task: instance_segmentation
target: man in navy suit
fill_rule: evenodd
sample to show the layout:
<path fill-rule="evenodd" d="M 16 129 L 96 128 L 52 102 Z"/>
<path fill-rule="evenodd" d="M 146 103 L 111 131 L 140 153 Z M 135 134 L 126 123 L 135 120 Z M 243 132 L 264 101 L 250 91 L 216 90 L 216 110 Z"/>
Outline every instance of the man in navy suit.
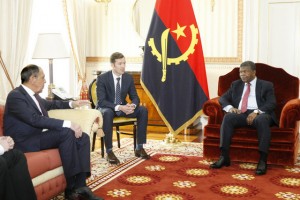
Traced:
<path fill-rule="evenodd" d="M 98 102 L 97 109 L 99 109 L 103 116 L 103 129 L 105 136 L 105 142 L 107 157 L 108 162 L 112 164 L 119 164 L 120 162 L 113 152 L 112 149 L 112 142 L 113 120 L 114 116 L 119 116 L 131 118 L 137 118 L 137 146 L 135 152 L 135 156 L 140 157 L 144 159 L 149 159 L 150 157 L 143 148 L 143 144 L 146 143 L 146 135 L 148 119 L 148 113 L 147 109 L 143 106 L 139 105 L 140 101 L 134 83 L 132 76 L 125 72 L 126 62 L 125 58 L 123 54 L 118 52 L 116 52 L 111 55 L 110 59 L 112 70 L 102 74 L 98 76 L 97 81 L 97 96 Z M 130 104 L 125 100 L 128 94 L 131 101 Z M 118 90 L 120 90 L 119 96 L 118 94 Z"/>
<path fill-rule="evenodd" d="M 77 124 L 71 122 L 48 117 L 47 111 L 53 109 L 64 109 L 73 108 L 87 104 L 90 102 L 80 100 L 67 102 L 55 100 L 51 101 L 43 99 L 39 96 L 44 87 L 45 82 L 45 75 L 42 69 L 35 65 L 27 65 L 21 72 L 21 85 L 10 92 L 7 97 L 4 115 L 4 130 L 5 134 L 10 136 L 14 139 L 16 148 L 24 152 L 34 152 L 47 149 L 59 148 L 61 158 L 67 185 L 65 192 L 66 199 L 78 199 L 82 198 L 98 200 L 103 198 L 96 197 L 86 185 L 86 177 L 90 175 L 90 140 L 88 135 L 82 132 L 81 127 Z"/>
<path fill-rule="evenodd" d="M 256 64 L 250 61 L 245 61 L 240 66 L 240 80 L 234 81 L 228 91 L 221 96 L 219 101 L 224 111 L 227 112 L 223 120 L 221 127 L 220 147 L 221 151 L 221 155 L 218 161 L 210 165 L 211 168 L 219 168 L 230 165 L 229 151 L 232 135 L 235 128 L 248 126 L 256 129 L 258 134 L 259 147 L 258 148 L 260 155 L 255 174 L 262 175 L 266 173 L 267 169 L 267 158 L 270 144 L 271 136 L 270 126 L 278 124 L 274 111 L 276 104 L 276 97 L 275 99 L 273 84 L 270 82 L 259 79 L 256 76 Z M 250 91 L 247 95 L 247 89 L 249 87 Z M 244 96 L 247 96 L 245 99 Z"/>

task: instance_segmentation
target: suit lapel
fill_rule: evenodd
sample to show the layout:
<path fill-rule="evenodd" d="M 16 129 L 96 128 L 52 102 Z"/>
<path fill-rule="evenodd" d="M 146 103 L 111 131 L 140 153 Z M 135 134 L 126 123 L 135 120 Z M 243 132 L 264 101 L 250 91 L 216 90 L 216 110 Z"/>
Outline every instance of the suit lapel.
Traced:
<path fill-rule="evenodd" d="M 41 113 L 39 109 L 36 104 L 30 96 L 22 86 L 17 87 L 19 88 L 19 90 L 24 96 L 27 101 L 28 102 L 40 113 Z"/>
<path fill-rule="evenodd" d="M 109 86 L 111 89 L 112 98 L 114 101 L 115 97 L 115 88 L 113 76 L 112 72 L 111 70 L 108 74 L 108 80 Z"/>
<path fill-rule="evenodd" d="M 124 89 L 127 87 L 125 87 L 127 84 L 127 77 L 125 72 L 122 76 L 121 91 L 121 95 L 122 103 L 125 98 L 127 94 L 127 91 Z"/>
<path fill-rule="evenodd" d="M 255 92 L 257 104 L 259 108 L 261 104 L 261 100 L 260 102 L 261 99 L 260 96 L 262 88 L 262 82 L 258 79 L 257 78 Z"/>
<path fill-rule="evenodd" d="M 240 85 L 239 83 L 237 90 L 239 91 L 237 91 L 238 93 L 236 94 L 239 94 L 237 99 L 236 100 L 236 104 L 238 108 L 240 102 L 242 98 L 244 87 L 245 83 L 242 81 L 240 81 Z"/>

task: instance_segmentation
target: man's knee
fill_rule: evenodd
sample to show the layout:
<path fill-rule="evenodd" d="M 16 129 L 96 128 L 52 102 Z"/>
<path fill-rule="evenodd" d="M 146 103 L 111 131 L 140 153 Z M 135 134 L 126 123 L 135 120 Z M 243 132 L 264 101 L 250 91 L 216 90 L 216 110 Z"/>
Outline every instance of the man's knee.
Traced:
<path fill-rule="evenodd" d="M 8 168 L 7 163 L 4 157 L 2 156 L 0 156 L 0 173 L 5 173 L 6 172 Z"/>
<path fill-rule="evenodd" d="M 9 150 L 14 154 L 15 159 L 18 159 L 20 161 L 25 161 L 26 163 L 26 158 L 25 154 L 21 151 L 17 149 L 11 149 L 13 150 Z"/>
<path fill-rule="evenodd" d="M 254 125 L 259 126 L 270 126 L 270 122 L 271 118 L 269 115 L 265 114 L 260 114 L 262 115 L 257 115 L 257 116 L 254 120 Z"/>
<path fill-rule="evenodd" d="M 103 119 L 106 120 L 106 119 L 108 120 L 112 119 L 111 120 L 114 118 L 115 114 L 113 110 L 112 109 L 104 108 L 105 109 L 101 108 L 99 110 L 102 114 Z"/>
<path fill-rule="evenodd" d="M 148 115 L 148 111 L 146 107 L 142 106 L 139 106 L 139 113 L 142 115 Z"/>
<path fill-rule="evenodd" d="M 82 139 L 84 143 L 90 143 L 90 137 L 87 133 L 83 132 L 82 135 L 81 139 Z"/>
<path fill-rule="evenodd" d="M 233 121 L 236 117 L 237 114 L 233 113 L 228 113 L 224 115 L 223 119 L 223 123 L 229 123 Z"/>

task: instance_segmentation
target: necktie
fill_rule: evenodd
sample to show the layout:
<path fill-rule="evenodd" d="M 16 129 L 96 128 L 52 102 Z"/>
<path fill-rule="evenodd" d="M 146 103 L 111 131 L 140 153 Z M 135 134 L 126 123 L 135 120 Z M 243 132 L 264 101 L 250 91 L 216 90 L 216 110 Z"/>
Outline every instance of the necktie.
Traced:
<path fill-rule="evenodd" d="M 242 99 L 242 103 L 241 108 L 242 113 L 246 112 L 247 110 L 248 99 L 250 92 L 250 85 L 252 84 L 248 83 L 247 86 L 245 93 Z"/>
<path fill-rule="evenodd" d="M 120 81 L 120 77 L 115 79 L 117 80 L 116 88 L 116 104 L 119 105 L 121 104 L 121 92 Z"/>
<path fill-rule="evenodd" d="M 48 116 L 48 114 L 41 102 L 42 102 L 42 101 L 41 97 L 37 94 L 34 94 L 34 96 L 36 99 L 42 112 L 43 116 L 49 117 Z"/>

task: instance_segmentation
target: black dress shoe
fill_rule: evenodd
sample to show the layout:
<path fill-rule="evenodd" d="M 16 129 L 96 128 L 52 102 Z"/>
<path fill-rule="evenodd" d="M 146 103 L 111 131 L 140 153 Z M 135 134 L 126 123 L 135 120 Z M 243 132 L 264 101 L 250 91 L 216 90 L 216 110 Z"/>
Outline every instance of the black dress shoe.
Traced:
<path fill-rule="evenodd" d="M 85 186 L 86 187 L 82 187 L 74 190 L 74 192 L 84 199 L 89 200 L 103 200 L 103 198 L 95 196 L 92 191 L 91 191 L 89 187 Z"/>
<path fill-rule="evenodd" d="M 258 163 L 255 173 L 257 175 L 262 175 L 266 174 L 267 170 L 267 163 L 265 161 L 261 160 L 258 162 Z"/>
<path fill-rule="evenodd" d="M 112 150 L 111 152 L 107 153 L 107 155 L 106 160 L 111 164 L 119 164 L 120 162 L 118 158 L 117 158 L 113 152 Z"/>
<path fill-rule="evenodd" d="M 149 159 L 150 157 L 151 156 L 147 154 L 144 149 L 139 149 L 141 150 L 135 150 L 135 156 L 137 157 L 141 157 L 143 159 Z"/>
<path fill-rule="evenodd" d="M 228 167 L 229 165 L 230 167 L 230 160 L 229 158 L 227 159 L 226 160 L 224 156 L 220 156 L 219 160 L 210 165 L 210 168 L 218 169 L 223 167 L 224 166 Z"/>
<path fill-rule="evenodd" d="M 68 190 L 66 189 L 64 194 L 65 200 L 81 200 L 80 195 L 76 193 L 72 190 Z"/>

